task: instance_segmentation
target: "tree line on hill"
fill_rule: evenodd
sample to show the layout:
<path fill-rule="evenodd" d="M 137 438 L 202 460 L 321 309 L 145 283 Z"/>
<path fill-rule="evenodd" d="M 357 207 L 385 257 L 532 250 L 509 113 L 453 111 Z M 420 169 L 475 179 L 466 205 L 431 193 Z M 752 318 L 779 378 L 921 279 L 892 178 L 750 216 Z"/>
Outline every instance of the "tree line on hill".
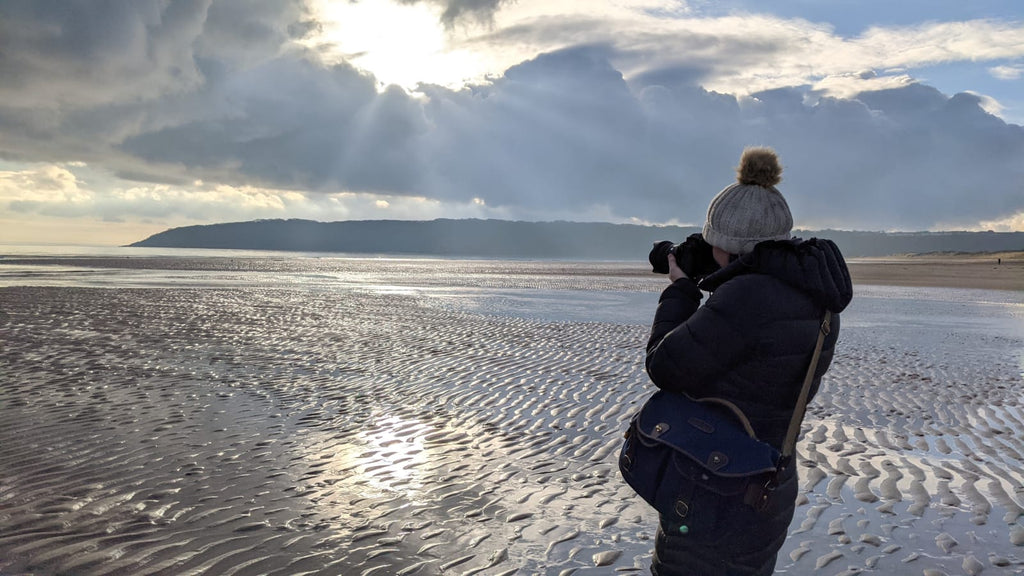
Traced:
<path fill-rule="evenodd" d="M 129 246 L 261 250 L 470 257 L 626 260 L 645 259 L 653 243 L 662 240 L 683 241 L 688 235 L 701 230 L 693 227 L 571 222 L 535 222 L 469 219 L 460 220 L 444 219 L 425 221 L 376 220 L 325 222 L 295 219 L 278 219 L 177 227 L 156 234 Z M 837 243 L 847 257 L 872 257 L 912 253 L 941 252 L 987 252 L 1024 250 L 1024 232 L 920 232 L 904 233 L 828 230 L 795 230 L 794 236 L 828 238 Z"/>

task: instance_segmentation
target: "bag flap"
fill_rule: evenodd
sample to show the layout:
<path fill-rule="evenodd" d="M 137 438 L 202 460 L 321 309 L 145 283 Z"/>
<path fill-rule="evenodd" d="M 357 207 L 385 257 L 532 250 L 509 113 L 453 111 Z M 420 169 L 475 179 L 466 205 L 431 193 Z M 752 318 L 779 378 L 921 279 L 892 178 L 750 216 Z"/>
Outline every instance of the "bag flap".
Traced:
<path fill-rule="evenodd" d="M 748 435 L 736 415 L 723 406 L 696 401 L 684 395 L 659 390 L 644 405 L 637 416 L 637 426 L 640 433 L 646 440 L 662 443 L 684 454 L 713 473 L 723 476 L 746 476 L 775 470 L 781 452 L 774 447 Z"/>

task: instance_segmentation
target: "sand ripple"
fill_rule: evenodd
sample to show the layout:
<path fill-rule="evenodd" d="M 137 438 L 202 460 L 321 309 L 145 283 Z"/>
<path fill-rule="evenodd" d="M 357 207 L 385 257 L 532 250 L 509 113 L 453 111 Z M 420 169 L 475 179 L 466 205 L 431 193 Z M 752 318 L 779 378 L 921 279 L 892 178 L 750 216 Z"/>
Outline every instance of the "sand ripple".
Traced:
<path fill-rule="evenodd" d="M 543 323 L 505 317 L 463 314 L 407 296 L 362 293 L 339 299 L 336 295 L 286 291 L 19 289 L 3 291 L 4 308 L 18 310 L 4 325 L 3 370 L 17 384 L 0 391 L 0 467 L 0 571 L 31 571 L 38 574 L 496 574 L 559 568 L 638 567 L 648 562 L 651 515 L 620 482 L 613 464 L 622 429 L 646 386 L 638 357 L 646 327 L 597 324 Z"/>
<path fill-rule="evenodd" d="M 652 545 L 655 517 L 618 478 L 614 459 L 625 423 L 650 389 L 641 365 L 648 310 L 637 323 L 547 322 L 477 309 L 412 291 L 249 288 L 147 289 L 1 288 L 0 480 L 0 572 L 5 574 L 416 575 L 606 574 L 646 570 Z M 1003 352 L 1020 342 L 985 341 L 959 330 L 924 337 L 852 327 L 843 331 L 843 348 L 807 418 L 799 453 L 802 478 L 799 506 L 778 566 L 794 574 L 886 573 L 998 574 L 1022 565 L 1024 474 L 1020 367 Z M 558 276 L 518 276 L 517 285 L 558 287 Z M 567 286 L 585 290 L 589 277 L 573 276 Z M 628 284 L 625 274 L 612 280 L 617 289 Z M 455 272 L 436 281 L 457 284 Z"/>

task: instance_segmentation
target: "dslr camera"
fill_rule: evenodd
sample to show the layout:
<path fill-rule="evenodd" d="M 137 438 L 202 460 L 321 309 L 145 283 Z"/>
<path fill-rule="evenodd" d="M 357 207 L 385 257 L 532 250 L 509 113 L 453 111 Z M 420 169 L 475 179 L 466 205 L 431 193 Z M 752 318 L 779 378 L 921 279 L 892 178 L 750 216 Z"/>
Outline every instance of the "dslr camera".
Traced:
<path fill-rule="evenodd" d="M 678 244 L 665 240 L 654 243 L 649 255 L 649 260 L 655 273 L 669 274 L 668 260 L 669 254 L 674 257 L 678 265 L 688 277 L 698 281 L 721 268 L 713 257 L 711 245 L 706 242 L 700 233 L 693 233 L 682 243 Z"/>

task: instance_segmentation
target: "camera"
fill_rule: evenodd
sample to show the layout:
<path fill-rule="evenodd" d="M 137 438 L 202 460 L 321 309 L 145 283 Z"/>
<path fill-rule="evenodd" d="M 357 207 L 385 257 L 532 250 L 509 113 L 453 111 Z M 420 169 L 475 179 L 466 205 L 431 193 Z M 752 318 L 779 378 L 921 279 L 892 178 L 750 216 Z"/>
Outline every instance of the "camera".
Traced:
<path fill-rule="evenodd" d="M 654 243 L 649 255 L 649 260 L 653 268 L 653 273 L 665 274 L 669 274 L 668 257 L 670 255 L 675 256 L 677 264 L 682 264 L 678 254 L 679 245 L 667 240 L 663 240 Z"/>
<path fill-rule="evenodd" d="M 700 233 L 690 234 L 683 243 L 677 244 L 666 240 L 655 242 L 649 254 L 649 260 L 655 273 L 669 274 L 668 260 L 669 254 L 674 257 L 679 267 L 692 279 L 699 280 L 719 269 L 719 265 L 714 259 L 711 245 L 706 242 Z"/>

